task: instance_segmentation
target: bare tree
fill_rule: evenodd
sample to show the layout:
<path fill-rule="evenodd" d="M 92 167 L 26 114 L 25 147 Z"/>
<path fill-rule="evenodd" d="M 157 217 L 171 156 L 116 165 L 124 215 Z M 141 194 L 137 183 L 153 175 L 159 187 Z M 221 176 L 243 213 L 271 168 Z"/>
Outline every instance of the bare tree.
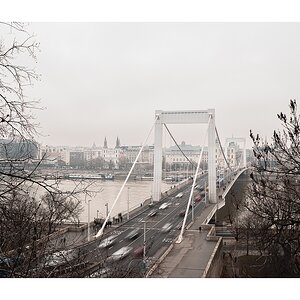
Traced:
<path fill-rule="evenodd" d="M 64 221 L 77 221 L 81 210 L 80 194 L 87 191 L 80 183 L 76 183 L 71 191 L 62 191 L 59 187 L 59 178 L 47 182 L 38 170 L 43 159 L 38 157 L 38 145 L 35 139 L 38 135 L 37 126 L 33 117 L 33 110 L 39 108 L 37 102 L 29 100 L 25 95 L 25 88 L 38 79 L 36 72 L 32 69 L 18 63 L 24 55 L 36 61 L 36 52 L 40 46 L 26 30 L 26 26 L 21 23 L 0 23 L 0 29 L 8 39 L 0 40 L 0 276 L 12 277 L 45 276 L 50 267 L 41 268 L 41 263 L 53 249 L 53 235 Z"/>
<path fill-rule="evenodd" d="M 274 265 L 273 272 L 273 276 L 291 277 L 298 277 L 300 274 L 300 241 L 299 237 L 300 221 L 300 131 L 299 117 L 297 113 L 297 104 L 295 100 L 290 100 L 290 117 L 283 113 L 277 114 L 278 118 L 281 122 L 282 130 L 275 130 L 270 144 L 262 140 L 259 135 L 255 136 L 250 130 L 250 135 L 254 144 L 253 150 L 256 161 L 254 165 L 254 170 L 250 176 L 252 181 L 245 206 L 248 212 L 247 219 L 244 223 L 246 231 L 246 237 L 251 239 L 255 244 L 256 248 L 260 250 L 268 259 L 266 263 Z"/>

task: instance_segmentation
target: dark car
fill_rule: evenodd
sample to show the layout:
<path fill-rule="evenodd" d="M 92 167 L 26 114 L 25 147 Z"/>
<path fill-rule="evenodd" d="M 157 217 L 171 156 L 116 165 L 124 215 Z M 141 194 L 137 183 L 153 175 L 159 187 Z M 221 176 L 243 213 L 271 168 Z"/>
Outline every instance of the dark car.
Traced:
<path fill-rule="evenodd" d="M 137 228 L 135 229 L 130 232 L 129 233 L 126 237 L 126 239 L 133 239 L 137 238 L 137 237 L 139 234 L 139 228 Z"/>
<path fill-rule="evenodd" d="M 187 211 L 183 210 L 181 211 L 180 211 L 179 215 L 180 217 L 184 217 L 185 216 L 185 212 Z"/>
<path fill-rule="evenodd" d="M 202 198 L 199 194 L 198 196 L 195 197 L 194 202 L 196 203 L 201 202 Z"/>

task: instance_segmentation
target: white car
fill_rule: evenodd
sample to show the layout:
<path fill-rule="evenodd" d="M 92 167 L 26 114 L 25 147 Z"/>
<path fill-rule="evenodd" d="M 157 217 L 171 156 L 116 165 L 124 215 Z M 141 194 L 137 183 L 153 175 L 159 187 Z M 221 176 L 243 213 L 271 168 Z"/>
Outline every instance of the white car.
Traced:
<path fill-rule="evenodd" d="M 181 192 L 175 196 L 177 197 L 175 198 L 181 198 L 183 195 L 183 193 Z"/>
<path fill-rule="evenodd" d="M 159 208 L 161 210 L 167 208 L 169 205 L 169 203 L 165 202 L 167 203 L 163 203 Z"/>
<path fill-rule="evenodd" d="M 162 227 L 161 231 L 164 232 L 169 232 L 171 230 L 172 226 L 172 224 L 171 223 L 167 223 Z"/>
<path fill-rule="evenodd" d="M 98 248 L 106 248 L 114 244 L 116 240 L 117 236 L 118 235 L 114 235 L 110 236 L 105 239 L 99 244 Z"/>
<path fill-rule="evenodd" d="M 129 246 L 125 246 L 123 247 L 112 254 L 110 258 L 111 260 L 115 261 L 125 258 L 133 249 L 133 247 Z"/>

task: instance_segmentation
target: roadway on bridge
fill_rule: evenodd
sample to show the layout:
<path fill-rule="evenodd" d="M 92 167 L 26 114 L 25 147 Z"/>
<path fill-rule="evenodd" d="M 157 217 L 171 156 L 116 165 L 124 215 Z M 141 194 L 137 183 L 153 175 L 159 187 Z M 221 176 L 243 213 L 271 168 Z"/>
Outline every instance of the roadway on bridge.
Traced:
<path fill-rule="evenodd" d="M 180 189 L 177 190 L 176 194 L 169 196 L 150 207 L 146 207 L 137 215 L 128 221 L 116 228 L 112 229 L 100 239 L 95 240 L 78 247 L 81 255 L 84 255 L 84 260 L 89 262 L 87 268 L 82 269 L 79 276 L 87 276 L 102 268 L 109 269 L 116 269 L 116 263 L 119 269 L 126 269 L 130 264 L 133 266 L 137 264 L 141 265 L 142 256 L 137 257 L 133 254 L 135 250 L 143 245 L 144 237 L 143 238 L 144 226 L 144 222 L 146 222 L 146 244 L 147 248 L 146 257 L 146 261 L 148 269 L 161 255 L 178 236 L 180 231 L 180 227 L 183 221 L 183 216 L 180 216 L 180 213 L 185 210 L 191 190 L 191 183 Z M 123 259 L 116 262 L 109 261 L 113 253 L 126 246 L 132 247 L 131 253 Z M 105 248 L 99 248 L 98 245 L 109 236 L 118 235 L 113 245 Z M 205 206 L 204 200 L 194 205 L 194 216 L 199 215 Z M 170 230 L 166 232 L 162 232 L 162 227 L 169 222 L 173 225 Z M 197 182 L 200 186 L 204 186 L 204 183 L 207 179 L 207 175 L 203 175 Z M 138 233 L 137 237 L 131 239 L 127 237 L 134 229 L 138 229 Z M 157 209 L 157 215 L 150 217 L 149 212 Z M 191 207 L 187 219 L 187 224 L 191 223 Z M 164 203 L 169 203 L 168 207 L 164 209 L 158 209 Z M 181 192 L 184 194 L 181 198 L 175 196 Z"/>

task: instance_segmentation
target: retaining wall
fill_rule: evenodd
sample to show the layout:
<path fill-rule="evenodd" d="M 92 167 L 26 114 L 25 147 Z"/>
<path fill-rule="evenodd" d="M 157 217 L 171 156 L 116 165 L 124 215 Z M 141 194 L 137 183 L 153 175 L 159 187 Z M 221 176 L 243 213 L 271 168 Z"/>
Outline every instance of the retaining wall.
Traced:
<path fill-rule="evenodd" d="M 220 278 L 221 276 L 222 271 L 223 267 L 222 250 L 222 239 L 221 237 L 217 238 L 219 239 L 216 245 L 210 258 L 206 268 L 203 274 L 202 278 Z"/>

